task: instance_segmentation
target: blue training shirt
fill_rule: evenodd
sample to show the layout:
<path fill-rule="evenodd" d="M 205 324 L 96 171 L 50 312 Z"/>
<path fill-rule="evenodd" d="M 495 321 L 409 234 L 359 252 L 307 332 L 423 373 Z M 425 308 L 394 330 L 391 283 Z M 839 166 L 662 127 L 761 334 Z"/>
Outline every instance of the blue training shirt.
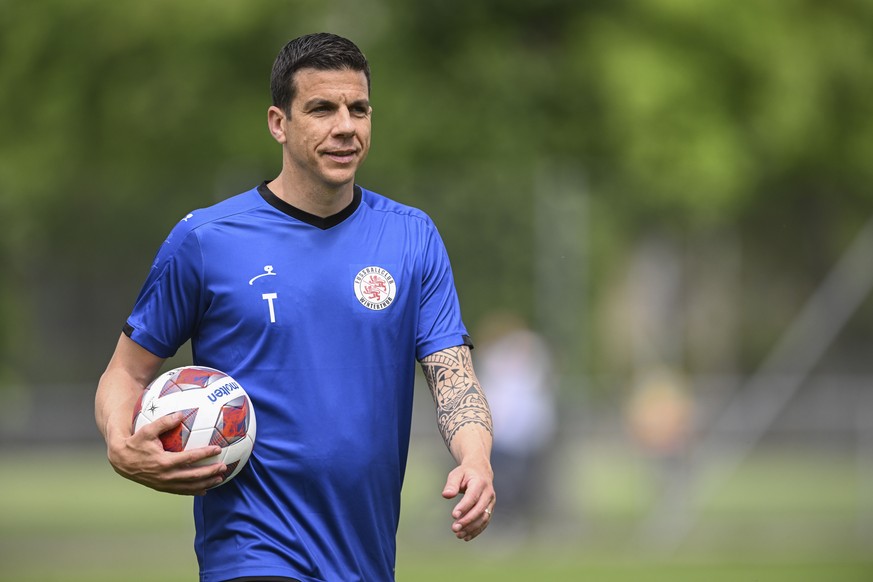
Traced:
<path fill-rule="evenodd" d="M 258 419 L 257 441 L 249 463 L 234 480 L 194 500 L 195 544 L 202 582 L 210 582 L 244 576 L 288 576 L 304 581 L 393 581 L 401 488 L 408 451 L 416 360 L 442 349 L 469 343 L 444 245 L 432 221 L 424 213 L 356 186 L 353 204 L 337 215 L 322 219 L 287 205 L 264 185 L 188 215 L 172 231 L 159 252 L 124 329 L 129 337 L 159 357 L 171 357 L 190 337 L 194 364 L 218 368 L 240 381 L 251 397 Z"/>

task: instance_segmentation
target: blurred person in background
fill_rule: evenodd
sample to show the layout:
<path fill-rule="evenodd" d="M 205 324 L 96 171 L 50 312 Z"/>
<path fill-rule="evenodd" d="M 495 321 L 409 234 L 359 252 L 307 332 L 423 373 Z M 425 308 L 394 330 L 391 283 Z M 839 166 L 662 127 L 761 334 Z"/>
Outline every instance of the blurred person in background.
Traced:
<path fill-rule="evenodd" d="M 645 368 L 639 372 L 625 410 L 627 427 L 631 435 L 647 462 L 652 478 L 652 491 L 656 499 L 640 532 L 646 542 L 659 543 L 666 540 L 677 524 L 687 516 L 690 510 L 690 466 L 689 451 L 694 421 L 694 406 L 684 375 L 674 368 L 661 364 Z"/>
<path fill-rule="evenodd" d="M 489 402 L 495 427 L 492 455 L 495 482 L 501 491 L 501 510 L 495 527 L 501 535 L 521 541 L 532 534 L 550 489 L 549 457 L 556 431 L 555 382 L 552 354 L 545 340 L 526 325 L 522 318 L 512 313 L 493 313 L 484 321 L 480 330 L 484 341 L 476 353 L 476 363 L 483 385 L 488 386 Z"/>
<path fill-rule="evenodd" d="M 202 580 L 393 581 L 401 487 L 409 447 L 415 365 L 418 359 L 436 402 L 438 427 L 457 464 L 448 476 L 441 494 L 448 500 L 463 495 L 451 510 L 453 535 L 468 542 L 487 528 L 496 499 L 489 457 L 492 437 L 491 413 L 472 367 L 470 346 L 444 244 L 429 216 L 355 185 L 355 174 L 371 146 L 370 66 L 356 45 L 347 39 L 324 33 L 290 40 L 275 60 L 271 81 L 273 104 L 268 110 L 268 128 L 283 150 L 280 176 L 208 208 L 192 211 L 175 227 L 161 248 L 96 391 L 96 421 L 106 441 L 109 461 L 120 475 L 158 491 L 194 495 L 195 545 Z M 258 418 L 257 442 L 247 466 L 234 479 L 222 485 L 225 465 L 194 465 L 218 452 L 217 446 L 175 453 L 164 451 L 158 436 L 180 425 L 181 414 L 166 416 L 132 434 L 131 420 L 136 400 L 169 358 L 190 338 L 194 364 L 217 368 L 237 379 L 250 395 Z"/>

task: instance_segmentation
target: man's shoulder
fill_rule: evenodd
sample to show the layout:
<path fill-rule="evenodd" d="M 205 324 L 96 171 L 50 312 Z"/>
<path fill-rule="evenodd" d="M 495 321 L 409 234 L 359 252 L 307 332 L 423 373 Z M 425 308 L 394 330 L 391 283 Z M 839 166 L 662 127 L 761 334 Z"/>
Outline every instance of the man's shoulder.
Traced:
<path fill-rule="evenodd" d="M 362 193 L 362 202 L 369 208 L 378 212 L 390 213 L 415 220 L 420 220 L 428 224 L 432 223 L 431 219 L 425 212 L 420 209 L 397 201 L 375 192 L 361 187 Z"/>
<path fill-rule="evenodd" d="M 208 229 L 212 226 L 243 215 L 258 207 L 261 199 L 255 188 L 225 199 L 211 205 L 190 211 L 177 222 L 170 231 L 165 243 L 174 246 L 179 244 L 194 232 Z"/>
<path fill-rule="evenodd" d="M 245 192 L 226 198 L 211 205 L 190 211 L 186 216 L 181 219 L 180 224 L 185 223 L 192 229 L 245 213 L 261 206 L 262 200 L 255 187 Z"/>

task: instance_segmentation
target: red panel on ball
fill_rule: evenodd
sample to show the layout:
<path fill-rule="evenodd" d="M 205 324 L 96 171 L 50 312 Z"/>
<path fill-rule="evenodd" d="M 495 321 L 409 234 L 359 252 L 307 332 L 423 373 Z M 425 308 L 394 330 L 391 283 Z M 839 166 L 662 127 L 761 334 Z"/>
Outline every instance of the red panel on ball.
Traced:
<path fill-rule="evenodd" d="M 223 405 L 221 409 L 219 421 L 216 426 L 222 437 L 230 444 L 238 441 L 245 437 L 248 429 L 248 421 L 249 415 L 248 400 L 244 395 Z"/>
<path fill-rule="evenodd" d="M 175 379 L 176 384 L 180 386 L 182 390 L 193 388 L 202 388 L 207 386 L 217 379 L 224 378 L 226 374 L 216 370 L 206 368 L 194 367 L 187 367 L 178 374 Z"/>
<path fill-rule="evenodd" d="M 188 440 L 198 409 L 187 409 L 181 411 L 184 415 L 183 421 L 176 427 L 160 435 L 160 439 L 166 451 L 179 452 L 184 450 Z"/>

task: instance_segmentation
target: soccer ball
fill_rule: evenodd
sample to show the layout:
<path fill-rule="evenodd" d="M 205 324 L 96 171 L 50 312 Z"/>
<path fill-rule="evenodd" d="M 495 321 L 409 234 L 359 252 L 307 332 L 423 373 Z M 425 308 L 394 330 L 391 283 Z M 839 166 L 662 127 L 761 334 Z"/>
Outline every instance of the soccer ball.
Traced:
<path fill-rule="evenodd" d="M 227 483 L 240 472 L 247 462 L 253 449 L 256 432 L 255 412 L 249 397 L 241 385 L 228 375 L 213 368 L 198 366 L 187 366 L 171 370 L 160 375 L 144 390 L 134 408 L 133 423 L 133 432 L 161 417 L 176 412 L 182 412 L 185 418 L 178 427 L 159 435 L 165 450 L 177 452 L 218 444 L 223 450 L 218 454 L 196 464 L 205 465 L 223 462 L 228 466 L 222 484 Z"/>

